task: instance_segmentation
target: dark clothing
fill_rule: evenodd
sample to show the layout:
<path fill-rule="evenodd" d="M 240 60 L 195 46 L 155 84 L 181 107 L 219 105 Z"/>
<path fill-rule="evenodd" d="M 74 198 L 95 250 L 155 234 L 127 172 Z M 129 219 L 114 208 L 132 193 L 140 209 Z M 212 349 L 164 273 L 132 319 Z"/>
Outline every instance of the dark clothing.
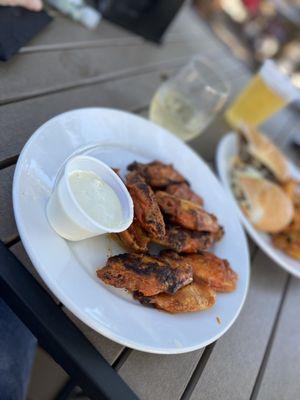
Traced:
<path fill-rule="evenodd" d="M 36 348 L 36 339 L 26 327 L 11 310 L 0 297 L 0 396 L 1 400 L 24 400 L 26 396 L 29 379 Z"/>

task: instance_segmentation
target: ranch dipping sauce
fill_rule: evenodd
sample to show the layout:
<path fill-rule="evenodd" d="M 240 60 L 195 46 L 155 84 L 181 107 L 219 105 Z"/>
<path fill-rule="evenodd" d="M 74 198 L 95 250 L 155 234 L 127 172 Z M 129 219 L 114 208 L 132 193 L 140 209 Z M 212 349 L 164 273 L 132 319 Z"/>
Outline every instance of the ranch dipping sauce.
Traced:
<path fill-rule="evenodd" d="M 51 227 L 59 236 L 70 241 L 78 241 L 110 233 L 117 233 L 126 230 L 131 224 L 133 220 L 133 201 L 125 185 L 118 175 L 107 165 L 101 161 L 93 157 L 85 155 L 77 155 L 66 160 L 58 172 L 53 188 L 46 206 L 46 213 L 48 221 Z"/>
<path fill-rule="evenodd" d="M 119 198 L 113 189 L 103 180 L 97 176 L 94 172 L 86 170 L 74 170 L 69 174 L 68 178 L 71 190 L 76 200 L 85 213 L 96 222 L 110 229 L 118 226 L 123 217 L 122 212 L 122 207 Z"/>

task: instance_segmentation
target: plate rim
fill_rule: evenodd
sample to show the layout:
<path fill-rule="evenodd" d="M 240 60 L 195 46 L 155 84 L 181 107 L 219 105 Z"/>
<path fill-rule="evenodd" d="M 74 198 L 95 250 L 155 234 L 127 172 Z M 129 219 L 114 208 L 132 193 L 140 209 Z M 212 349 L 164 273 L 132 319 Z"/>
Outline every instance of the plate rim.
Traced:
<path fill-rule="evenodd" d="M 101 326 L 95 322 L 93 318 L 88 318 L 85 312 L 70 299 L 64 293 L 58 286 L 53 285 L 51 280 L 48 279 L 48 275 L 42 269 L 38 267 L 39 263 L 36 258 L 35 253 L 24 232 L 18 207 L 17 188 L 16 184 L 22 172 L 22 166 L 27 150 L 35 139 L 47 125 L 67 114 L 90 110 L 112 111 L 125 114 L 156 126 L 153 122 L 132 113 L 117 109 L 100 107 L 85 107 L 67 111 L 57 115 L 48 120 L 37 128 L 26 142 L 20 153 L 14 174 L 13 181 L 13 208 L 17 226 L 22 243 L 35 269 L 50 290 L 63 304 L 73 315 L 97 332 L 111 340 L 120 344 L 136 350 L 156 354 L 181 354 L 193 351 L 202 348 L 215 341 L 225 334 L 231 327 L 234 323 L 239 315 L 244 304 L 249 290 L 250 275 L 251 271 L 250 266 L 250 258 L 248 242 L 243 227 L 238 218 L 237 221 L 240 224 L 241 232 L 245 244 L 244 249 L 247 262 L 245 266 L 245 289 L 240 304 L 230 322 L 214 336 L 200 344 L 191 346 L 177 347 L 158 348 L 154 346 L 148 346 L 142 345 L 113 333 L 102 324 Z M 193 148 L 189 147 L 189 151 L 190 149 L 210 171 L 226 195 L 225 189 L 221 184 L 215 173 L 210 168 L 206 161 Z M 174 139 L 181 143 L 181 141 L 172 134 L 159 126 Z"/>
<path fill-rule="evenodd" d="M 225 190 L 230 196 L 231 201 L 233 202 L 235 207 L 237 211 L 238 216 L 242 224 L 251 238 L 259 248 L 263 252 L 273 260 L 277 264 L 282 268 L 297 278 L 300 278 L 300 260 L 299 263 L 299 272 L 289 265 L 288 262 L 282 259 L 280 255 L 275 253 L 272 245 L 268 243 L 262 238 L 259 236 L 260 232 L 256 229 L 254 227 L 242 212 L 236 200 L 232 191 L 224 180 L 223 175 L 223 172 L 225 176 L 229 173 L 227 171 L 223 171 L 221 164 L 224 159 L 221 154 L 224 148 L 228 145 L 227 142 L 236 138 L 237 134 L 234 130 L 229 131 L 223 136 L 218 145 L 216 153 L 216 161 L 218 174 Z M 292 260 L 292 261 L 297 262 L 297 260 L 290 257 L 286 254 L 282 254 Z"/>

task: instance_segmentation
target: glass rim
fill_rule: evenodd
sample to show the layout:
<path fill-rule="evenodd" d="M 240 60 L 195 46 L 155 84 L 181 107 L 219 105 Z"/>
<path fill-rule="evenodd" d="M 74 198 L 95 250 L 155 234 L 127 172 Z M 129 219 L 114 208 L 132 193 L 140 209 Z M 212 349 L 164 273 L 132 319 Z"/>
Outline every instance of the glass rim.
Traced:
<path fill-rule="evenodd" d="M 180 68 L 172 77 L 164 83 L 168 83 L 168 81 L 179 79 L 181 74 L 183 74 L 184 70 L 191 67 L 196 62 L 197 62 L 206 67 L 210 74 L 217 78 L 219 83 L 221 83 L 223 87 L 223 90 L 218 90 L 219 94 L 226 97 L 226 99 L 228 98 L 231 90 L 231 86 L 227 79 L 225 77 L 223 73 L 218 71 L 216 67 L 212 65 L 212 60 L 210 60 L 199 55 L 195 55 L 190 58 L 187 63 L 180 67 Z M 208 82 L 208 86 L 209 85 L 213 86 L 212 82 Z"/>

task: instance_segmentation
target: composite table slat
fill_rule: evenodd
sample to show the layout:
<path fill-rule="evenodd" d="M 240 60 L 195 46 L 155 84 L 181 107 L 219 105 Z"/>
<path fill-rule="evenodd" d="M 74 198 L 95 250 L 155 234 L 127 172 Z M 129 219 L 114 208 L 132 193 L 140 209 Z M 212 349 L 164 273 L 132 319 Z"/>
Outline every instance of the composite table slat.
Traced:
<path fill-rule="evenodd" d="M 245 400 L 249 399 L 258 373 L 278 309 L 288 275 L 259 250 L 252 262 L 250 288 L 243 310 L 233 326 L 215 345 L 211 355 L 190 399 L 192 400 L 209 399 L 236 400 Z"/>
<path fill-rule="evenodd" d="M 142 400 L 152 400 L 156 399 L 173 400 L 180 399 L 189 380 L 203 352 L 203 349 L 181 355 L 161 355 L 149 354 L 137 351 L 133 351 L 129 356 L 119 371 L 120 375 L 138 396 Z"/>
<path fill-rule="evenodd" d="M 108 47 L 92 48 L 86 47 L 78 49 L 60 50 L 39 53 L 21 54 L 17 55 L 9 62 L 0 64 L 1 87 L 0 98 L 0 104 L 26 99 L 38 94 L 45 94 L 60 90 L 65 90 L 75 86 L 87 84 L 92 80 L 108 79 L 113 74 L 136 73 L 145 66 L 183 58 L 183 62 L 187 62 L 190 57 L 201 52 L 202 57 L 208 57 L 212 62 L 216 62 L 220 55 L 213 48 L 204 46 L 198 41 L 193 38 L 183 38 L 181 42 L 168 42 L 163 46 L 159 46 L 149 43 L 137 43 L 117 46 L 113 43 Z M 226 74 L 238 67 L 224 57 L 226 53 L 223 49 L 223 58 L 222 73 Z M 51 65 L 51 74 L 49 74 L 49 65 Z"/>
<path fill-rule="evenodd" d="M 299 279 L 292 278 L 289 284 L 287 292 L 279 318 L 278 325 L 274 337 L 273 343 L 262 378 L 256 399 L 259 400 L 268 400 L 272 397 L 272 400 L 294 400 L 299 398 L 300 388 L 299 372 L 300 358 L 300 335 L 299 312 L 299 303 L 300 283 Z"/>
<path fill-rule="evenodd" d="M 136 76 L 132 76 L 120 79 L 71 90 L 7 105 L 0 107 L 0 161 L 12 157 L 19 153 L 27 140 L 38 127 L 49 119 L 60 113 L 77 108 L 94 106 L 105 107 L 112 107 L 129 111 L 133 111 L 140 108 L 148 105 L 154 92 L 161 82 L 160 73 L 167 73 L 174 70 L 169 68 L 163 68 Z M 135 90 L 131 90 L 134 86 Z"/>
<path fill-rule="evenodd" d="M 6 243 L 16 238 L 18 234 L 13 212 L 12 197 L 12 184 L 15 167 L 11 166 L 0 171 L 0 240 Z"/>

